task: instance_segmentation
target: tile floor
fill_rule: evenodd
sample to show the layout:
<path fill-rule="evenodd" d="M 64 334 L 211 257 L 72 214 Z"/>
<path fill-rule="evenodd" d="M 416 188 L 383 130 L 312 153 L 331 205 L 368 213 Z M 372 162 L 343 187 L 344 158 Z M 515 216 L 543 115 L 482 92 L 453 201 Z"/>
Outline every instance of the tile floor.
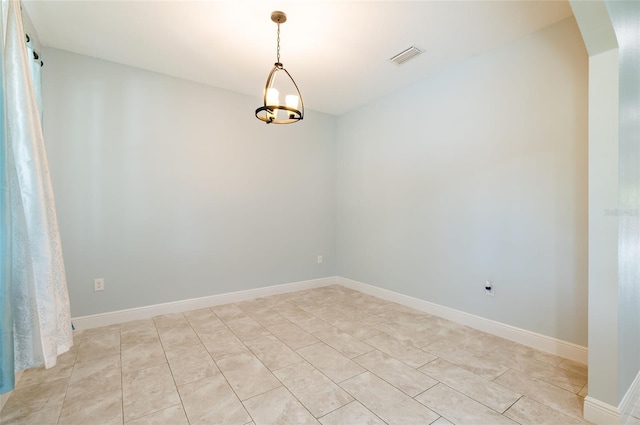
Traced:
<path fill-rule="evenodd" d="M 545 353 L 337 285 L 320 288 L 77 332 L 73 350 L 61 356 L 56 368 L 26 370 L 0 415 L 1 425 L 18 424 L 57 425 L 160 424 L 174 425 L 225 424 L 341 425 L 372 424 L 406 425 L 419 424 L 582 424 L 582 408 L 587 389 L 587 366 Z"/>
<path fill-rule="evenodd" d="M 620 422 L 621 425 L 640 425 L 640 399 L 639 397 L 631 407 L 628 412 L 623 412 Z"/>

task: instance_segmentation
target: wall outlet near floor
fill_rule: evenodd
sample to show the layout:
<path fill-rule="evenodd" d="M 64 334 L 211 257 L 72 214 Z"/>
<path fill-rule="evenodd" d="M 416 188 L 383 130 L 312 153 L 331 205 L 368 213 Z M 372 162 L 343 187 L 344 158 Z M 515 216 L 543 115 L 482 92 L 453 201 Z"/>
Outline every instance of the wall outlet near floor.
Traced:
<path fill-rule="evenodd" d="M 492 282 L 487 280 L 485 283 L 484 289 L 485 291 L 485 295 L 490 296 L 494 296 L 494 287 L 492 283 Z"/>
<path fill-rule="evenodd" d="M 96 278 L 94 281 L 94 291 L 103 291 L 104 289 L 104 278 Z"/>
<path fill-rule="evenodd" d="M 318 255 L 317 259 L 317 263 L 320 264 L 324 263 L 323 262 L 323 257 L 322 255 Z"/>

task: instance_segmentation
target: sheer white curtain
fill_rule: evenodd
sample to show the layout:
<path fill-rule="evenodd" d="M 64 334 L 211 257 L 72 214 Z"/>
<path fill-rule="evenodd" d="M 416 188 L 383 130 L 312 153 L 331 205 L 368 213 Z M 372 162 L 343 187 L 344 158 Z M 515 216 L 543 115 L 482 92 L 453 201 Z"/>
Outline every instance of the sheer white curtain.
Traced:
<path fill-rule="evenodd" d="M 2 55 L 4 71 L 4 115 L 6 162 L 9 185 L 11 211 L 9 220 L 11 228 L 10 301 L 12 311 L 15 370 L 20 370 L 44 364 L 47 368 L 55 365 L 57 356 L 67 351 L 72 343 L 69 301 L 55 206 L 36 95 L 40 89 L 34 87 L 39 76 L 34 80 L 31 69 L 33 57 L 28 52 L 22 22 L 19 2 L 15 0 L 2 0 L 2 15 L 5 22 Z M 3 376 L 10 372 L 3 369 Z M 7 324 L 3 323 L 2 329 L 6 329 Z"/>
<path fill-rule="evenodd" d="M 6 23 L 5 6 L 2 1 L 0 21 L 0 39 L 3 48 L 0 52 L 0 394 L 10 391 L 14 386 L 14 363 L 13 326 L 11 296 L 11 240 L 10 201 L 8 166 L 8 146 L 6 134 L 5 116 L 4 69 L 4 44 Z"/>

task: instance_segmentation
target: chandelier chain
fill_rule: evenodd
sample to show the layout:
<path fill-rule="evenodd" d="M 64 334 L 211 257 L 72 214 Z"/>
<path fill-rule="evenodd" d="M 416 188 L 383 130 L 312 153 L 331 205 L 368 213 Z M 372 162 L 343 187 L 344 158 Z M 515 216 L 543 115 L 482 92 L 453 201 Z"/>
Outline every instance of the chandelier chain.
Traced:
<path fill-rule="evenodd" d="M 278 23 L 277 26 L 277 63 L 280 63 L 280 23 Z"/>

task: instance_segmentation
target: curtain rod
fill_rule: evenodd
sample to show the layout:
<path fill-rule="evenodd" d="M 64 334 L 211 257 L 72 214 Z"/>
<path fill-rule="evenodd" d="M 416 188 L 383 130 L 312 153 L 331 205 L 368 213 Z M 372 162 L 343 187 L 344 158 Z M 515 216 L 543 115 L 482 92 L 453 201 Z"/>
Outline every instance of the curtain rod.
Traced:
<path fill-rule="evenodd" d="M 38 60 L 39 58 L 39 57 L 38 53 L 34 50 L 33 49 L 33 54 L 34 60 Z M 26 42 L 29 43 L 31 41 L 30 37 L 28 33 L 25 33 L 26 38 Z M 42 67 L 44 64 L 42 60 L 40 60 L 40 66 Z"/>

